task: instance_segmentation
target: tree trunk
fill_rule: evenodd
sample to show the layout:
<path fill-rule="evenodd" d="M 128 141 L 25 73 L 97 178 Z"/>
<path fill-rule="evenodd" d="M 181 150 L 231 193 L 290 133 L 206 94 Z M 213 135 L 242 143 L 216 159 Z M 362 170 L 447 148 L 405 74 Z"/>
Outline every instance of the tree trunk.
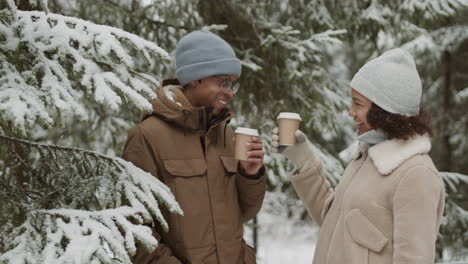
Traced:
<path fill-rule="evenodd" d="M 17 4 L 17 8 L 20 10 L 27 11 L 45 11 L 43 10 L 42 10 L 39 4 L 39 2 L 38 0 L 36 5 L 34 5 L 28 0 L 19 0 Z"/>
<path fill-rule="evenodd" d="M 441 138 L 441 158 L 440 171 L 452 171 L 452 147 L 450 143 L 450 118 L 452 97 L 451 86 L 451 55 L 449 51 L 444 51 L 442 58 L 442 73 L 444 79 L 442 89 L 442 112 L 439 117 L 440 118 L 438 126 L 439 133 Z M 436 261 L 442 260 L 444 248 L 441 243 L 437 243 L 436 248 Z"/>
<path fill-rule="evenodd" d="M 255 253 L 257 253 L 258 243 L 258 229 L 257 220 L 257 216 L 255 216 L 253 220 L 253 247 L 255 251 Z"/>
<path fill-rule="evenodd" d="M 442 171 L 452 171 L 452 147 L 450 143 L 450 125 L 449 120 L 451 109 L 452 98 L 451 81 L 451 55 L 449 51 L 444 51 L 442 59 L 442 63 L 444 80 L 443 87 L 443 114 L 442 112 L 443 120 L 447 120 L 440 123 L 440 131 L 442 138 L 442 151 L 443 155 L 442 162 Z"/>

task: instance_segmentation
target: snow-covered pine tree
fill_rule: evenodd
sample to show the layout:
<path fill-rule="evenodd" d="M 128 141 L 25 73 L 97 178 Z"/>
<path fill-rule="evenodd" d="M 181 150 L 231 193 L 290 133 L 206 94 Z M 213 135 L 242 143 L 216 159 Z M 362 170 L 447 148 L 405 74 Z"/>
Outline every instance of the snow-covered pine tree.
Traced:
<path fill-rule="evenodd" d="M 69 118 L 68 126 L 50 126 L 46 134 L 40 127 L 35 127 L 31 135 L 32 139 L 68 146 L 78 146 L 113 155 L 120 151 L 126 135 L 122 132 L 128 130 L 133 124 L 129 120 L 135 121 L 136 113 L 133 101 L 139 104 L 147 101 L 142 97 L 138 98 L 138 93 L 151 95 L 151 90 L 157 82 L 152 76 L 145 73 L 156 67 L 161 68 L 160 63 L 151 63 L 153 59 L 161 58 L 165 62 L 168 55 L 164 52 L 159 53 L 159 47 L 148 41 L 126 41 L 127 36 L 133 36 L 118 29 L 106 30 L 104 34 L 94 37 L 96 32 L 87 33 L 83 29 L 69 30 L 65 23 L 61 23 L 53 27 L 50 33 L 57 33 L 61 30 L 65 30 L 63 38 L 57 37 L 51 38 L 52 44 L 58 44 L 69 37 L 77 45 L 76 39 L 80 38 L 80 47 L 64 46 L 65 48 L 55 51 L 51 48 L 37 50 L 25 51 L 23 56 L 15 57 L 15 53 L 8 51 L 18 64 L 30 65 L 26 58 L 35 58 L 34 52 L 46 52 L 38 56 L 53 56 L 53 59 L 60 59 L 62 67 L 61 71 L 68 71 L 69 84 L 64 82 L 65 87 L 72 85 L 79 88 L 82 92 L 78 94 L 63 95 L 65 101 L 72 95 L 77 102 L 83 99 L 81 108 L 72 103 L 65 103 L 60 105 L 69 113 L 72 108 L 73 115 L 60 116 L 57 120 L 59 124 L 63 118 Z M 125 90 L 111 88 L 108 102 L 95 104 L 95 100 L 108 100 L 103 97 L 105 90 L 109 90 L 104 86 L 96 90 L 95 95 L 93 85 L 99 80 L 108 79 L 127 86 L 133 86 L 142 91 L 130 96 L 119 98 Z M 104 26 L 90 28 L 96 30 L 109 29 L 109 27 Z M 42 39 L 42 46 L 47 46 L 46 34 Z M 46 20 L 42 19 L 30 27 L 43 24 Z M 148 89 L 137 83 L 146 84 L 151 89 L 146 91 L 140 89 Z M 83 66 L 79 64 L 84 59 L 88 59 L 88 63 Z M 93 47 L 101 42 L 103 44 L 99 50 Z M 74 23 L 71 18 L 66 21 L 72 27 Z M 73 135 L 72 137 L 64 139 L 63 134 Z M 39 71 L 37 66 L 28 72 Z M 20 48 L 24 48 L 28 41 L 24 41 Z M 126 67 L 134 67 L 132 71 L 126 71 Z M 25 19 L 19 21 L 14 25 L 19 26 Z M 123 69 L 110 72 L 110 68 Z M 87 123 L 83 125 L 82 119 L 88 119 Z M 74 74 L 74 69 L 82 68 Z M 17 48 L 16 53 L 24 52 Z M 122 56 L 121 51 L 129 52 Z M 154 57 L 149 59 L 148 54 Z M 88 133 L 92 130 L 96 133 Z"/>
<path fill-rule="evenodd" d="M 1 234 L 0 241 L 1 256 L 0 263 L 131 263 L 130 256 L 136 253 L 136 244 L 144 245 L 148 250 L 156 249 L 157 241 L 152 235 L 151 224 L 155 221 L 159 222 L 164 230 L 168 231 L 168 226 L 162 215 L 159 207 L 163 205 L 174 213 L 182 213 L 169 188 L 156 179 L 150 174 L 119 158 L 105 156 L 92 151 L 41 144 L 0 135 L 0 165 L 2 169 L 0 173 L 0 197 L 2 204 L 0 211 Z"/>
<path fill-rule="evenodd" d="M 446 199 L 445 215 L 438 238 L 439 246 L 441 255 L 441 260 L 448 260 L 452 261 L 459 260 L 465 260 L 468 255 L 468 247 L 467 249 L 468 239 L 467 233 L 468 227 L 468 210 L 462 206 L 464 201 L 466 203 L 466 193 L 465 189 L 468 184 L 468 176 L 462 174 L 456 173 L 442 172 L 447 194 Z M 465 188 L 460 188 L 464 186 Z"/>
<path fill-rule="evenodd" d="M 2 82 L 6 88 L 2 94 L 2 124 L 9 123 L 19 130 L 11 132 L 24 132 L 39 122 L 49 125 L 68 124 L 75 116 L 84 121 L 88 121 L 91 112 L 86 103 L 97 104 L 115 111 L 124 103 L 130 103 L 140 109 L 148 110 L 152 107 L 144 96 L 155 96 L 152 90 L 158 86 L 158 81 L 153 77 L 142 72 L 143 66 L 152 64 L 153 57 L 169 60 L 168 54 L 156 45 L 119 29 L 106 26 L 97 25 L 75 18 L 35 11 L 27 12 L 18 10 L 13 13 L 15 17 L 10 22 L 2 23 L 2 34 L 5 39 L 2 46 Z M 134 56 L 145 59 L 144 65 L 135 65 L 138 61 L 133 59 Z"/>
<path fill-rule="evenodd" d="M 151 235 L 151 228 L 142 224 L 158 223 L 166 230 L 167 225 L 161 214 L 162 204 L 171 212 L 182 214 L 181 210 L 168 188 L 151 175 L 118 158 L 103 155 L 88 150 L 37 143 L 30 140 L 40 134 L 47 140 L 47 129 L 57 126 L 67 127 L 77 122 L 90 127 L 102 118 L 101 113 L 118 114 L 123 105 L 130 105 L 140 110 L 150 110 L 151 106 L 145 97 L 155 97 L 153 90 L 159 85 L 157 79 L 142 72 L 153 65 L 153 59 L 168 63 L 169 57 L 165 51 L 155 44 L 116 28 L 94 24 L 80 19 L 37 11 L 19 11 L 13 0 L 1 2 L 0 21 L 0 170 L 2 206 L 0 210 L 1 231 L 0 242 L 0 263 L 88 263 L 128 263 L 138 243 L 152 250 L 157 246 L 157 242 Z M 46 1 L 30 1 L 33 7 L 40 9 L 46 6 Z M 95 109 L 107 109 L 100 112 Z M 99 136 L 109 137 L 113 134 Z M 20 1 L 20 6 L 26 2 Z"/>

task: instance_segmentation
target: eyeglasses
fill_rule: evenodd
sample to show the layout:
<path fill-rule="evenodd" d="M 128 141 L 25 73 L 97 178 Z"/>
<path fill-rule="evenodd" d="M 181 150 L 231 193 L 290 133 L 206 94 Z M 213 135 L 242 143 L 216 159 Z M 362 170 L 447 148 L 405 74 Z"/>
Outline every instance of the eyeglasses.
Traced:
<path fill-rule="evenodd" d="M 221 86 L 226 92 L 228 92 L 232 91 L 233 94 L 236 94 L 238 91 L 240 87 L 240 83 L 238 79 L 234 81 L 232 81 L 229 79 L 222 78 L 215 76 L 211 76 L 218 80 L 222 81 Z"/>

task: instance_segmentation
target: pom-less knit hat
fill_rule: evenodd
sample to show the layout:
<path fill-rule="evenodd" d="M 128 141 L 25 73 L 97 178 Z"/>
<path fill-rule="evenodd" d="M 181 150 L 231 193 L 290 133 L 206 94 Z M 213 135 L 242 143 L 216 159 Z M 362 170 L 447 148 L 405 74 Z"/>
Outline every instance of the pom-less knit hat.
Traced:
<path fill-rule="evenodd" d="M 422 91 L 422 84 L 413 59 L 409 53 L 401 49 L 393 49 L 384 53 L 380 56 L 366 63 L 356 74 L 351 81 L 350 86 L 355 90 L 383 109 L 391 113 L 409 116 L 418 115 Z"/>
<path fill-rule="evenodd" d="M 229 74 L 233 74 L 240 77 L 241 71 L 241 65 L 230 45 L 220 37 L 208 31 L 195 31 L 186 35 L 177 43 L 175 53 L 176 76 L 180 83 L 184 85 L 192 81 L 216 75 Z"/>

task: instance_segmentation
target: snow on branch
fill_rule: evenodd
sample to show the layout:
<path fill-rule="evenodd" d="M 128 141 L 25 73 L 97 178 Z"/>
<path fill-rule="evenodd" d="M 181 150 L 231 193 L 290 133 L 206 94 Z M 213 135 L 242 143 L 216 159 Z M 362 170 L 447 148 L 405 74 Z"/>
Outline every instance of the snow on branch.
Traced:
<path fill-rule="evenodd" d="M 462 99 L 468 98 L 468 85 L 467 87 L 457 93 L 457 98 Z"/>
<path fill-rule="evenodd" d="M 0 248 L 3 252 L 0 258 L 0 263 L 71 263 L 114 263 L 118 260 L 122 263 L 131 263 L 129 256 L 136 254 L 136 244 L 141 244 L 149 250 L 155 249 L 158 241 L 153 237 L 151 228 L 143 224 L 159 223 L 163 230 L 168 231 L 168 225 L 161 213 L 161 204 L 172 213 L 183 214 L 169 188 L 152 175 L 119 158 L 108 157 L 92 151 L 41 144 L 4 136 L 0 136 L 0 199 L 2 203 L 0 210 Z"/>
<path fill-rule="evenodd" d="M 440 59 L 444 51 L 454 51 L 458 49 L 461 44 L 465 42 L 468 38 L 468 26 L 464 25 L 454 25 L 452 26 L 444 27 L 437 30 L 431 32 L 423 31 L 422 34 L 410 41 L 401 46 L 402 48 L 407 50 L 415 54 L 425 54 L 434 58 Z"/>
<path fill-rule="evenodd" d="M 0 120 L 9 120 L 14 121 L 16 126 L 23 128 L 27 125 L 32 125 L 37 118 L 47 125 L 52 125 L 53 121 L 44 104 L 41 100 L 40 96 L 35 87 L 27 84 L 20 72 L 18 72 L 15 66 L 9 63 L 4 55 L 0 53 L 0 103 Z"/>
<path fill-rule="evenodd" d="M 306 39 L 300 39 L 299 37 L 301 32 L 290 26 L 281 26 L 281 27 L 272 29 L 270 34 L 263 38 L 261 45 L 266 46 L 270 46 L 277 43 L 289 50 L 293 51 L 294 57 L 293 59 L 302 62 L 306 62 L 310 59 L 320 61 L 320 54 L 324 52 L 322 46 L 326 46 L 328 44 L 341 44 L 341 40 L 334 36 L 338 35 L 345 34 L 347 30 L 328 30 L 324 32 L 315 34 Z"/>
<path fill-rule="evenodd" d="M 459 11 L 468 8 L 468 1 L 464 0 L 404 0 L 400 7 L 401 9 L 406 11 L 412 14 L 418 13 L 423 14 L 425 18 L 430 20 L 440 16 L 445 17 L 453 16 Z"/>
<path fill-rule="evenodd" d="M 155 44 L 119 29 L 102 25 L 98 25 L 76 18 L 35 11 L 28 12 L 16 10 L 16 18 L 10 23 L 4 22 L 0 23 L 0 55 L 0 101 L 3 105 L 0 109 L 0 120 L 12 122 L 12 126 L 25 133 L 40 121 L 48 126 L 54 121 L 63 123 L 70 122 L 75 117 L 84 120 L 89 119 L 89 111 L 85 106 L 89 103 L 102 105 L 115 111 L 119 110 L 123 103 L 130 103 L 142 110 L 150 110 L 151 106 L 146 97 L 155 98 L 153 90 L 159 85 L 157 79 L 143 73 L 153 66 L 154 61 L 168 62 L 170 58 L 168 53 Z"/>
<path fill-rule="evenodd" d="M 131 263 L 128 252 L 133 255 L 136 251 L 135 242 L 141 243 L 150 251 L 154 250 L 158 242 L 151 234 L 151 228 L 147 226 L 134 224 L 129 221 L 130 217 L 140 212 L 128 207 L 122 207 L 115 209 L 110 209 L 94 212 L 67 209 L 34 211 L 28 214 L 27 220 L 11 233 L 12 243 L 14 247 L 0 257 L 0 262 L 13 263 L 97 263 Z"/>
<path fill-rule="evenodd" d="M 382 25 L 387 25 L 389 24 L 388 19 L 392 14 L 392 10 L 387 6 L 381 4 L 376 1 L 372 1 L 368 8 L 367 8 L 362 12 L 361 17 L 363 19 L 375 22 L 376 23 Z"/>
<path fill-rule="evenodd" d="M 468 184 L 468 176 L 459 173 L 449 172 L 441 172 L 441 174 L 445 183 L 445 184 L 448 188 L 448 190 L 452 192 L 456 192 L 457 191 L 457 187 L 461 184 L 460 183 Z"/>
<path fill-rule="evenodd" d="M 465 246 L 468 239 L 468 211 L 464 209 L 462 205 L 464 200 L 460 193 L 464 190 L 460 188 L 463 184 L 465 187 L 468 183 L 468 175 L 450 172 L 441 172 L 446 188 L 446 202 L 444 212 L 444 217 L 443 217 L 438 238 L 450 252 L 453 258 L 457 258 L 461 257 L 466 258 L 468 251 Z"/>

